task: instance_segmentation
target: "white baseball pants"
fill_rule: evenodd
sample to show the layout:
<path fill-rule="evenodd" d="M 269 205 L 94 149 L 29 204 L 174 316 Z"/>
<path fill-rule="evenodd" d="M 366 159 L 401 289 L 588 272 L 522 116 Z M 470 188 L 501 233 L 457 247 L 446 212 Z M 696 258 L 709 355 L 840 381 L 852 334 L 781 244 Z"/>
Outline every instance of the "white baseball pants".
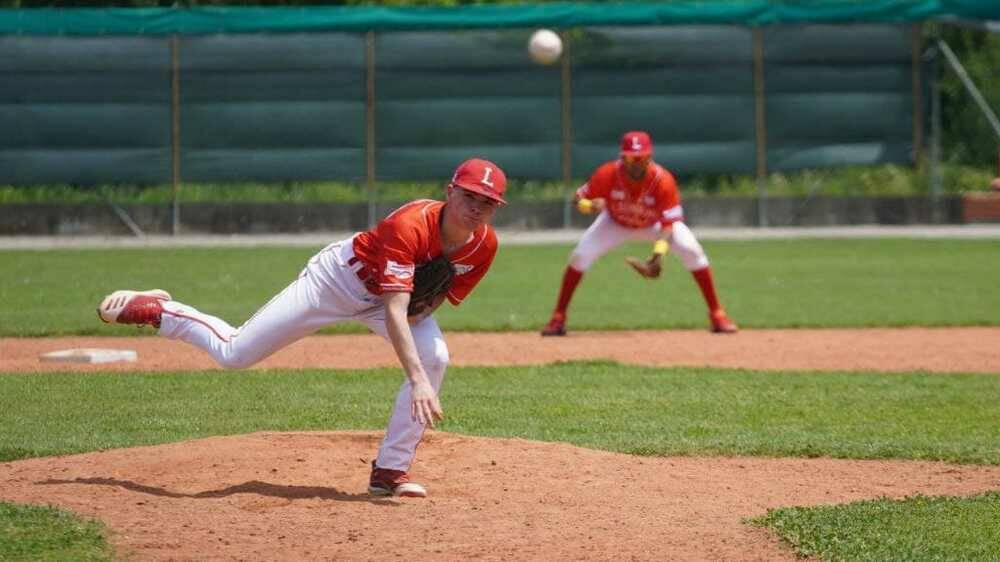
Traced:
<path fill-rule="evenodd" d="M 586 272 L 597 259 L 628 240 L 643 240 L 654 241 L 659 238 L 661 231 L 659 222 L 647 228 L 627 228 L 614 221 L 606 210 L 599 215 L 585 232 L 570 256 L 570 266 L 581 272 Z M 670 252 L 678 257 L 688 271 L 695 271 L 709 267 L 709 261 L 702 247 L 690 229 L 682 222 L 674 222 L 672 232 L 668 240 L 670 244 Z"/>
<path fill-rule="evenodd" d="M 362 264 L 347 265 L 353 255 L 353 238 L 330 245 L 312 257 L 298 278 L 267 303 L 239 328 L 234 328 L 222 319 L 209 315 L 176 301 L 165 302 L 159 334 L 168 338 L 181 340 L 205 350 L 223 367 L 238 369 L 251 366 L 282 348 L 330 324 L 352 320 L 360 321 L 388 341 L 384 307 L 380 296 L 369 293 L 354 271 Z M 406 379 L 400 389 L 375 463 L 381 468 L 408 471 L 425 427 L 411 418 L 410 382 Z M 439 326 L 431 316 L 411 328 L 421 363 L 435 390 L 439 391 L 449 359 L 448 349 Z"/>

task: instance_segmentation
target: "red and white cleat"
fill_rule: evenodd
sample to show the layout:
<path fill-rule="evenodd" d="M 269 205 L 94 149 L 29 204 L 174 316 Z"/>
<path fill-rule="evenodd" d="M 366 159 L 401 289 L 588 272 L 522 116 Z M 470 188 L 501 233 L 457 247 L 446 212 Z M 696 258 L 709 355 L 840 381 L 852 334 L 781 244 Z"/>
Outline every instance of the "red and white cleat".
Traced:
<path fill-rule="evenodd" d="M 426 497 L 427 491 L 422 485 L 409 481 L 409 476 L 406 471 L 378 468 L 373 461 L 368 490 L 371 495 L 380 496 L 415 497 Z"/>
<path fill-rule="evenodd" d="M 149 325 L 159 328 L 161 317 L 163 311 L 162 302 L 172 300 L 170 294 L 160 289 L 143 291 L 123 290 L 116 291 L 106 297 L 101 303 L 97 310 L 98 317 L 106 323 L 131 324 L 140 326 Z"/>
<path fill-rule="evenodd" d="M 710 313 L 711 329 L 712 333 L 736 333 L 738 329 L 737 325 L 731 320 L 723 309 L 719 309 Z"/>

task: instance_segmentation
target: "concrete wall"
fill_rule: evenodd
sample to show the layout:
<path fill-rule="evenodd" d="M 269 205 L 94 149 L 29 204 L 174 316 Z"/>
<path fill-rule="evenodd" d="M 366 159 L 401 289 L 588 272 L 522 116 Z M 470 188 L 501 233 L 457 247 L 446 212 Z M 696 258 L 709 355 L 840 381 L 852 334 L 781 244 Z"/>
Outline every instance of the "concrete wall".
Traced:
<path fill-rule="evenodd" d="M 191 233 L 226 233 L 243 234 L 327 231 L 357 231 L 367 228 L 368 212 L 367 204 L 260 204 L 248 203 L 226 204 L 192 203 L 181 205 L 181 231 Z M 811 198 L 771 198 L 766 201 L 769 226 L 823 226 L 869 224 L 929 224 L 934 222 L 932 201 L 925 197 L 815 197 Z M 131 234 L 129 230 L 109 204 L 68 205 L 64 204 L 15 204 L 0 206 L 0 235 L 64 235 Z M 684 201 L 688 224 L 719 227 L 742 227 L 758 225 L 758 206 L 756 198 L 689 198 Z M 511 229 L 550 229 L 563 227 L 564 204 L 560 202 L 534 203 L 514 202 L 497 212 L 495 222 L 496 226 Z M 171 205 L 135 204 L 120 207 L 146 233 L 168 233 L 172 230 Z M 939 203 L 939 222 L 953 224 L 965 222 L 962 197 L 943 197 Z M 585 227 L 592 218 L 571 212 L 571 227 Z M 377 207 L 377 216 L 383 217 L 397 207 L 396 203 L 385 203 Z"/>

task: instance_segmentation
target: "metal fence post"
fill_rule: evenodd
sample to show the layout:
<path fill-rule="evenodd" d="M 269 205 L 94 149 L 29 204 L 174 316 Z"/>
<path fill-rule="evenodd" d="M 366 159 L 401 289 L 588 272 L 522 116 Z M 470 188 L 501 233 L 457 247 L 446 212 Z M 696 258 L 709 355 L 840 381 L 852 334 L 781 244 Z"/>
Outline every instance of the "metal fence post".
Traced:
<path fill-rule="evenodd" d="M 753 32 L 753 67 L 755 118 L 756 172 L 757 195 L 758 227 L 764 227 L 768 226 L 767 201 L 767 149 L 764 65 L 763 33 L 761 27 L 754 27 Z"/>
<path fill-rule="evenodd" d="M 171 173 L 172 195 L 172 220 L 171 233 L 176 236 L 180 230 L 180 217 L 179 194 L 181 177 L 180 160 L 180 102 L 179 61 L 179 37 L 175 34 L 170 36 L 171 80 Z"/>
<path fill-rule="evenodd" d="M 365 34 L 366 93 L 365 112 L 365 151 L 366 173 L 366 190 L 368 202 L 368 227 L 372 228 L 376 223 L 377 217 L 375 173 L 376 175 L 375 134 L 375 32 L 370 30 Z"/>
<path fill-rule="evenodd" d="M 568 35 L 565 31 L 560 31 L 563 47 L 563 51 L 561 59 L 561 122 L 562 126 L 561 139 L 561 157 L 563 188 L 563 228 L 571 228 L 571 208 L 569 191 L 572 187 L 572 125 L 571 96 L 572 92 L 571 83 L 571 71 Z"/>
<path fill-rule="evenodd" d="M 939 204 L 942 188 L 941 147 L 942 124 L 941 113 L 941 104 L 940 65 L 935 63 L 931 78 L 931 138 L 930 157 L 931 163 L 930 177 L 931 223 L 939 223 Z"/>
<path fill-rule="evenodd" d="M 911 82 L 913 105 L 913 161 L 917 170 L 922 170 L 924 165 L 924 118 L 922 72 L 922 44 L 923 26 L 919 22 L 911 26 Z"/>

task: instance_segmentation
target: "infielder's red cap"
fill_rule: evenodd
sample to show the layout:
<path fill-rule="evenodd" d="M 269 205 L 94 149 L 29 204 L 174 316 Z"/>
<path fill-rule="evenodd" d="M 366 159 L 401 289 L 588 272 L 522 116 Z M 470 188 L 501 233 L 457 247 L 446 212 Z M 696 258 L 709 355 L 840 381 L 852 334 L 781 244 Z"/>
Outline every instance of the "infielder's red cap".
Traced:
<path fill-rule="evenodd" d="M 647 132 L 641 131 L 631 131 L 625 133 L 621 140 L 621 155 L 644 156 L 651 155 L 653 151 L 651 138 Z"/>
<path fill-rule="evenodd" d="M 477 158 L 473 158 L 465 161 L 457 167 L 450 184 L 487 197 L 501 204 L 507 204 L 503 197 L 507 182 L 505 174 L 502 169 L 491 161 Z"/>

